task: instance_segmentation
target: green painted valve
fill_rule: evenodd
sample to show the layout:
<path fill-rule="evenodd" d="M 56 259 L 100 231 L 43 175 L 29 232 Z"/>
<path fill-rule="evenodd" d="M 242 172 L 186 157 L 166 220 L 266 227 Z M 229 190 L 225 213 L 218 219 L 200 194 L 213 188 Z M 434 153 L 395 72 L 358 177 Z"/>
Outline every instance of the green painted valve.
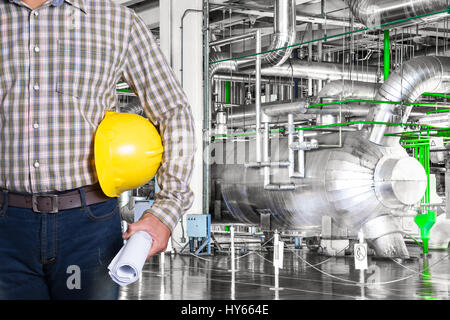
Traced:
<path fill-rule="evenodd" d="M 428 253 L 428 244 L 430 236 L 430 230 L 435 223 L 436 219 L 436 213 L 429 209 L 427 214 L 418 214 L 414 219 L 415 223 L 417 224 L 420 229 L 421 233 L 421 237 L 423 244 L 423 253 L 424 255 Z"/>

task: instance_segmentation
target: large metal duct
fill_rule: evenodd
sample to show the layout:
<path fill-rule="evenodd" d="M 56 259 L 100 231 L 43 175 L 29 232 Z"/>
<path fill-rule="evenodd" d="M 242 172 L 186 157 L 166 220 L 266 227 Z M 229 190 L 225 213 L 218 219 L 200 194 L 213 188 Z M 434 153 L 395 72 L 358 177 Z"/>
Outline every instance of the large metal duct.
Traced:
<path fill-rule="evenodd" d="M 272 42 L 267 51 L 270 51 L 262 56 L 262 65 L 277 66 L 283 64 L 290 56 L 293 49 L 291 46 L 295 44 L 296 38 L 296 19 L 295 0 L 274 0 L 274 34 Z"/>
<path fill-rule="evenodd" d="M 319 149 L 305 152 L 305 178 L 289 178 L 289 169 L 283 166 L 271 167 L 270 183 L 281 185 L 296 185 L 293 191 L 269 191 L 264 188 L 265 179 L 264 168 L 244 166 L 243 162 L 250 163 L 255 162 L 255 140 L 245 141 L 241 140 L 215 145 L 215 164 L 213 168 L 213 178 L 220 182 L 223 198 L 233 217 L 239 221 L 246 223 L 259 223 L 261 214 L 270 213 L 277 228 L 294 228 L 321 224 L 321 216 L 330 216 L 340 225 L 350 228 L 356 232 L 362 229 L 365 235 L 371 242 L 379 256 L 392 257 L 407 257 L 408 253 L 401 234 L 394 219 L 390 214 L 391 210 L 402 210 L 419 202 L 425 191 L 427 183 L 425 171 L 417 160 L 408 156 L 407 152 L 398 144 L 393 147 L 384 147 L 370 143 L 358 132 L 342 133 L 342 148 Z M 285 163 L 289 153 L 288 139 L 282 137 L 270 139 L 270 162 L 275 163 Z M 318 137 L 319 145 L 339 145 L 339 133 Z"/>
<path fill-rule="evenodd" d="M 377 67 L 367 67 L 353 66 L 334 63 L 314 62 L 294 59 L 289 62 L 291 63 L 285 63 L 281 66 L 267 67 L 262 68 L 261 72 L 261 76 L 295 78 L 305 78 L 323 80 L 351 80 L 369 82 L 378 82 L 381 76 Z"/>
<path fill-rule="evenodd" d="M 285 62 L 291 55 L 293 49 L 291 46 L 296 42 L 296 21 L 295 0 L 274 0 L 274 34 L 272 40 L 271 45 L 266 49 L 267 53 L 263 54 L 261 62 L 263 66 L 276 66 Z M 241 59 L 226 61 L 210 64 L 210 69 L 209 73 L 211 78 L 216 73 L 221 71 L 228 72 L 236 71 L 238 68 L 253 67 L 254 59 L 249 59 Z M 229 59 L 231 57 L 223 55 L 211 55 L 210 62 Z"/>
<path fill-rule="evenodd" d="M 367 82 L 359 81 L 339 80 L 335 80 L 327 83 L 319 93 L 317 98 L 335 98 L 339 99 L 344 98 L 361 99 L 372 100 L 376 97 L 377 92 L 381 85 L 380 83 Z"/>
<path fill-rule="evenodd" d="M 210 56 L 210 62 L 222 61 L 217 63 L 213 63 L 209 65 L 209 74 L 210 80 L 213 78 L 216 73 L 221 72 L 236 72 L 238 68 L 238 60 L 235 60 L 221 61 L 229 59 L 228 55 L 222 52 L 217 52 L 215 53 L 211 53 Z"/>
<path fill-rule="evenodd" d="M 442 18 L 446 13 L 439 14 L 421 17 L 410 20 L 407 19 L 423 15 L 448 9 L 448 0 L 346 0 L 354 16 L 358 18 L 363 24 L 369 27 L 372 26 L 376 26 L 396 21 L 403 20 L 402 22 L 396 23 L 395 26 L 411 24 L 425 23 L 431 21 Z M 391 29 L 394 25 L 392 24 L 385 27 Z"/>
<path fill-rule="evenodd" d="M 393 73 L 389 77 L 380 88 L 375 98 L 380 101 L 401 102 L 413 102 L 425 92 L 448 92 L 450 89 L 450 57 L 441 57 L 427 56 L 413 59 L 405 63 Z M 412 107 L 405 108 L 400 105 L 386 104 L 377 104 L 371 110 L 366 120 L 380 122 L 405 122 L 409 117 Z M 378 144 L 383 144 L 384 135 L 386 131 L 386 125 L 374 125 L 371 130 L 368 139 L 372 142 Z"/>
<path fill-rule="evenodd" d="M 349 103 L 331 106 L 317 107 L 308 108 L 308 100 L 299 100 L 292 102 L 280 102 L 266 103 L 261 105 L 261 110 L 263 114 L 269 118 L 271 123 L 277 123 L 281 121 L 286 121 L 288 114 L 293 114 L 298 119 L 310 119 L 315 118 L 316 115 L 341 115 L 345 118 L 356 117 L 367 117 L 371 108 L 368 104 Z M 229 108 L 226 114 L 227 121 L 230 125 L 232 123 L 237 127 L 241 124 L 249 125 L 254 124 L 254 120 L 256 115 L 256 108 L 254 104 L 249 105 L 245 105 Z M 409 116 L 418 117 L 426 116 L 426 113 L 422 112 L 411 112 Z"/>

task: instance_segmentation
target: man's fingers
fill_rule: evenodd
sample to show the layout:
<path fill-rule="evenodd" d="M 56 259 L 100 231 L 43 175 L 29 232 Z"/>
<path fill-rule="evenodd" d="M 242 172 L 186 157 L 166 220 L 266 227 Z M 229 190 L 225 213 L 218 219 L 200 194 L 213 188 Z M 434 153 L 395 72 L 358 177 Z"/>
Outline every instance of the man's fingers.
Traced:
<path fill-rule="evenodd" d="M 147 259 L 148 259 L 153 256 L 161 252 L 163 252 L 166 250 L 167 246 L 167 244 L 163 244 L 158 241 L 154 241 L 147 257 Z"/>
<path fill-rule="evenodd" d="M 152 241 L 152 246 L 147 257 L 148 260 L 150 257 L 155 255 L 160 252 L 165 250 L 166 245 L 165 244 L 161 244 L 159 240 L 153 237 L 152 236 L 153 243 Z M 135 232 L 140 231 L 148 231 L 142 226 L 141 228 L 138 223 L 134 223 L 129 225 L 128 226 L 127 231 L 122 234 L 122 238 L 127 241 Z"/>
<path fill-rule="evenodd" d="M 129 224 L 127 230 L 122 234 L 122 238 L 125 240 L 128 240 L 131 235 L 136 232 L 135 227 L 134 229 L 134 224 Z"/>
<path fill-rule="evenodd" d="M 169 238 L 170 238 L 170 230 L 157 218 L 150 214 L 146 214 L 138 221 L 129 225 L 127 231 L 122 234 L 123 240 L 128 240 L 135 232 L 140 231 L 144 231 L 148 233 L 152 236 L 153 243 L 151 248 L 148 254 L 147 259 L 157 254 L 166 250 Z"/>

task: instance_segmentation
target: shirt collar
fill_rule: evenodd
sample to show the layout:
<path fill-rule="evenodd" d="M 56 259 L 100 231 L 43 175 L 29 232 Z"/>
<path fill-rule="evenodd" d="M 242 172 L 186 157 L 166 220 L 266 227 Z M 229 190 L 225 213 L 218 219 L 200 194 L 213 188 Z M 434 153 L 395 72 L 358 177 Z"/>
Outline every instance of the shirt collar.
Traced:
<path fill-rule="evenodd" d="M 86 8 L 84 1 L 85 0 L 50 0 L 53 2 L 51 2 L 53 6 L 61 6 L 64 1 L 76 7 L 85 13 L 87 13 Z M 10 0 L 8 1 L 14 3 L 18 4 L 20 0 Z"/>

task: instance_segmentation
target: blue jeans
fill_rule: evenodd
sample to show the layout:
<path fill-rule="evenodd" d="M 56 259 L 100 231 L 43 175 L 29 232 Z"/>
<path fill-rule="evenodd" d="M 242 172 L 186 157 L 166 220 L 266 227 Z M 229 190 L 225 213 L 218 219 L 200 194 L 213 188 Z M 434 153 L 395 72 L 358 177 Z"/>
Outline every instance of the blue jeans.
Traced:
<path fill-rule="evenodd" d="M 56 213 L 36 213 L 31 210 L 13 207 L 8 207 L 5 200 L 0 211 L 0 299 L 103 299 L 114 300 L 118 298 L 118 285 L 112 281 L 108 273 L 107 266 L 123 245 L 120 217 L 117 198 L 113 198 L 104 202 L 88 206 L 84 205 L 80 208 L 60 211 Z"/>

